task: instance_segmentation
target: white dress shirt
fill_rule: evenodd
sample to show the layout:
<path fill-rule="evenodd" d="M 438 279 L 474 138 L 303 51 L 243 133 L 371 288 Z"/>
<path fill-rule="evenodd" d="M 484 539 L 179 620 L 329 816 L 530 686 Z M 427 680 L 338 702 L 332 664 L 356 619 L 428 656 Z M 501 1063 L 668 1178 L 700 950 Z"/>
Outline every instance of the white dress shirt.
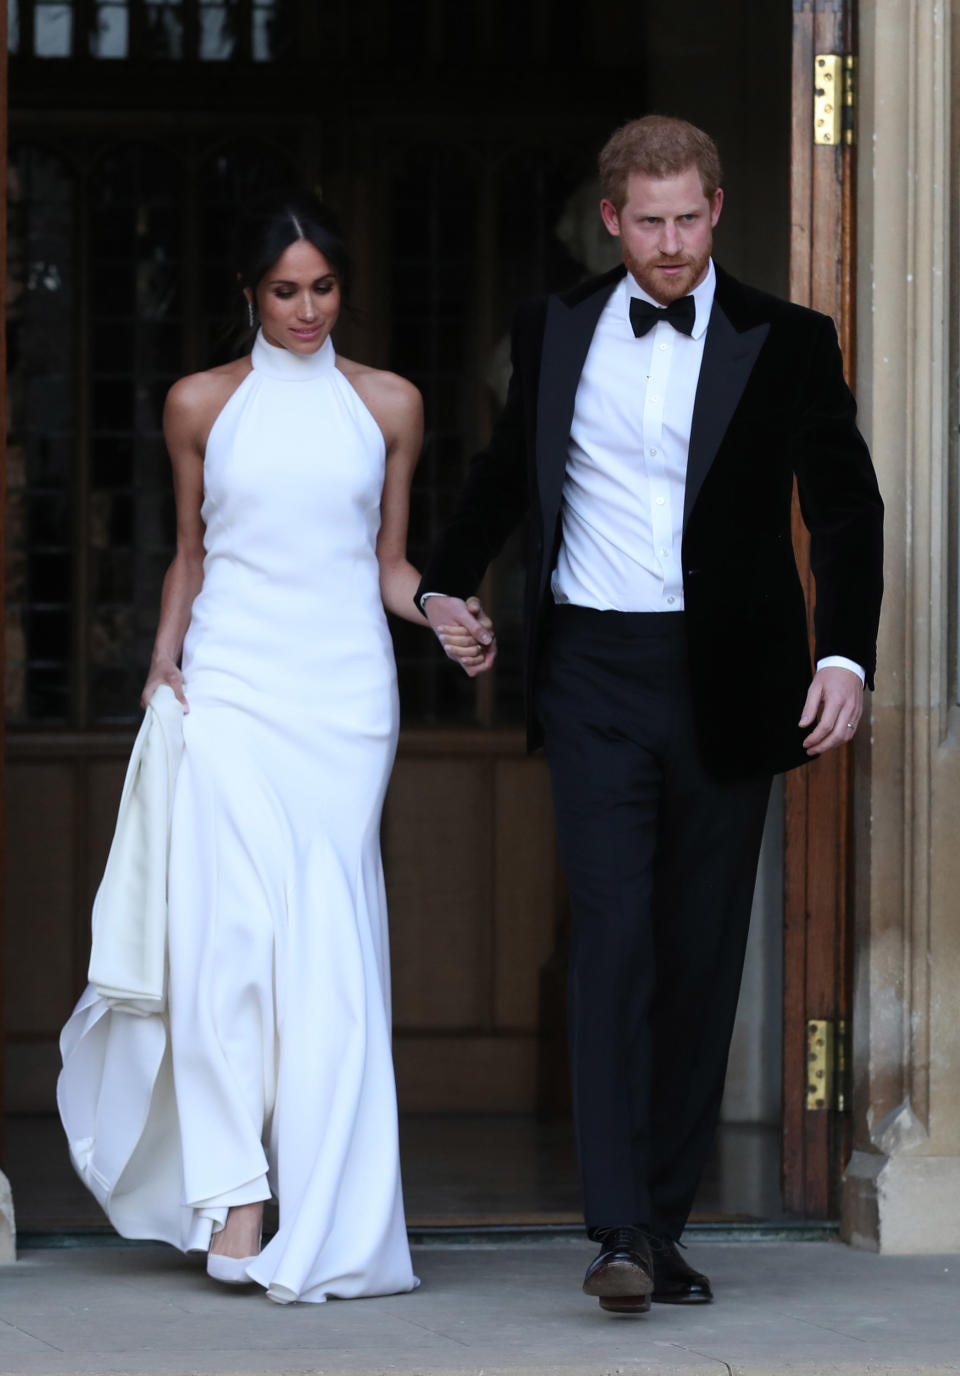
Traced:
<path fill-rule="evenodd" d="M 712 259 L 703 280 L 692 292 L 697 313 L 690 337 L 662 320 L 640 338 L 635 337 L 629 314 L 632 295 L 658 306 L 629 273 L 613 291 L 599 318 L 577 389 L 562 496 L 562 540 L 551 582 L 554 601 L 598 609 L 637 612 L 679 611 L 684 607 L 681 552 L 687 461 L 693 411 L 716 280 Z M 863 667 L 840 655 L 819 660 L 817 668 L 844 667 L 864 679 Z"/>
<path fill-rule="evenodd" d="M 716 279 L 712 260 L 702 283 L 693 292 L 697 317 L 690 337 L 663 321 L 637 339 L 629 317 L 631 295 L 658 305 L 629 274 L 615 288 L 598 321 L 577 389 L 562 500 L 562 542 L 552 580 L 554 600 L 598 609 L 635 612 L 678 611 L 684 606 L 680 555 L 687 459 L 693 410 Z"/>

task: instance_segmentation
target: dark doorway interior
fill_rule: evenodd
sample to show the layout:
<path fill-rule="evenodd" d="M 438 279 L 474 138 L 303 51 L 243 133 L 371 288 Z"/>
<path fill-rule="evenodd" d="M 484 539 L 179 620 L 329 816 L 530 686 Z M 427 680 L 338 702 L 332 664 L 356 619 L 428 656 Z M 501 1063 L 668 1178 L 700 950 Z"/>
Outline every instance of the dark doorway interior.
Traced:
<path fill-rule="evenodd" d="M 217 358 L 235 316 L 227 248 L 232 220 L 260 190 L 294 181 L 316 188 L 340 211 L 357 262 L 357 309 L 337 334 L 341 351 L 407 375 L 424 391 L 428 434 L 414 492 L 410 558 L 418 562 L 447 513 L 472 451 L 484 440 L 505 384 L 506 339 L 516 303 L 607 266 L 611 249 L 596 220 L 593 164 L 598 143 L 620 121 L 652 107 L 699 121 L 717 135 L 727 168 L 728 204 L 718 248 L 726 266 L 775 291 L 786 292 L 790 6 L 696 3 L 674 17 L 609 0 L 467 0 L 452 6 L 421 0 L 148 0 L 11 0 L 7 689 L 7 1165 L 23 1227 L 81 1226 L 97 1217 L 66 1167 L 53 1111 L 58 1032 L 85 980 L 90 902 L 105 856 L 174 527 L 159 412 L 170 381 Z M 405 1127 L 408 1202 L 414 1222 L 575 1221 L 577 1202 L 569 1124 L 555 1095 L 544 1098 L 543 1046 L 551 1044 L 549 969 L 563 907 L 541 764 L 524 760 L 520 742 L 519 561 L 508 548 L 484 589 L 499 626 L 500 669 L 478 692 L 439 658 L 426 636 L 405 625 L 395 629 L 405 727 L 385 833 L 393 937 L 398 1072 Z M 700 1210 L 710 1216 L 778 1214 L 779 1122 L 768 1094 L 765 1108 L 731 1109 Z M 488 883 L 452 913 L 454 880 L 417 861 L 438 825 L 473 854 Z M 748 1037 L 778 1038 L 777 1013 L 755 995 Z"/>

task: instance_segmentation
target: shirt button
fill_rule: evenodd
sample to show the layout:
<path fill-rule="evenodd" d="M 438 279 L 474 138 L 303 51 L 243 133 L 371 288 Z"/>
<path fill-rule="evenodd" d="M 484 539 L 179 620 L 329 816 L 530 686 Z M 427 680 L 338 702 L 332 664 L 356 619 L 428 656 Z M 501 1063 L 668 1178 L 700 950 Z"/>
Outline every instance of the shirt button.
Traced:
<path fill-rule="evenodd" d="M 656 505 L 660 506 L 664 505 L 665 501 L 664 497 L 656 497 Z"/>
<path fill-rule="evenodd" d="M 667 597 L 667 602 L 672 605 L 675 601 L 675 597 L 671 595 Z"/>
<path fill-rule="evenodd" d="M 651 403 L 655 403 L 659 400 L 656 395 L 651 394 L 649 398 Z"/>
<path fill-rule="evenodd" d="M 651 456 L 656 456 L 658 452 L 656 448 L 651 448 L 649 452 Z"/>
<path fill-rule="evenodd" d="M 669 347 L 666 343 L 662 343 L 659 347 L 660 351 L 667 352 Z"/>
<path fill-rule="evenodd" d="M 668 548 L 661 548 L 659 552 L 661 556 L 668 556 Z"/>

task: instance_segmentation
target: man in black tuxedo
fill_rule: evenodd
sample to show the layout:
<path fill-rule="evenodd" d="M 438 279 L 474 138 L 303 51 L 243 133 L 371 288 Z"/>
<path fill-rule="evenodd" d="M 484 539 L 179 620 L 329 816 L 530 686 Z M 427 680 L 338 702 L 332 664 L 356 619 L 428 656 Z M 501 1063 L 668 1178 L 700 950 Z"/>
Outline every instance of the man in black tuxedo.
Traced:
<path fill-rule="evenodd" d="M 871 688 L 881 593 L 882 505 L 830 318 L 743 286 L 712 263 L 712 233 L 724 203 L 717 150 L 706 134 L 683 121 L 649 116 L 617 130 L 600 155 L 603 222 L 622 243 L 623 268 L 520 310 L 513 333 L 513 371 L 507 401 L 488 448 L 475 461 L 453 517 L 427 563 L 417 598 L 443 642 L 454 624 L 471 631 L 482 645 L 470 673 L 490 667 L 496 642 L 464 605 L 511 529 L 527 515 L 526 681 L 531 747 L 544 740 L 574 920 L 569 1002 L 575 1117 L 586 1223 L 600 1249 L 583 1282 L 605 1309 L 643 1312 L 653 1300 L 689 1304 L 712 1299 L 710 1283 L 676 1250 L 716 1127 L 739 987 L 758 856 L 772 775 L 850 741 L 861 715 L 864 679 Z M 794 477 L 809 534 L 816 587 L 816 672 L 809 661 L 805 606 L 790 539 Z"/>

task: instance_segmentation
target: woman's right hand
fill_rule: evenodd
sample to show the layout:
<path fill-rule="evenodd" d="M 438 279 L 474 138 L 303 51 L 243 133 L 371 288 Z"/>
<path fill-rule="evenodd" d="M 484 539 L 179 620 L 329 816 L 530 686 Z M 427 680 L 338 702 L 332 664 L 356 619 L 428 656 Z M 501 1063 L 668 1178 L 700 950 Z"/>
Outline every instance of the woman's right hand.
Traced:
<path fill-rule="evenodd" d="M 186 713 L 190 710 L 184 691 L 182 674 L 177 664 L 172 660 L 159 660 L 152 663 L 140 700 L 141 706 L 145 711 L 156 689 L 162 684 L 169 685 Z"/>

